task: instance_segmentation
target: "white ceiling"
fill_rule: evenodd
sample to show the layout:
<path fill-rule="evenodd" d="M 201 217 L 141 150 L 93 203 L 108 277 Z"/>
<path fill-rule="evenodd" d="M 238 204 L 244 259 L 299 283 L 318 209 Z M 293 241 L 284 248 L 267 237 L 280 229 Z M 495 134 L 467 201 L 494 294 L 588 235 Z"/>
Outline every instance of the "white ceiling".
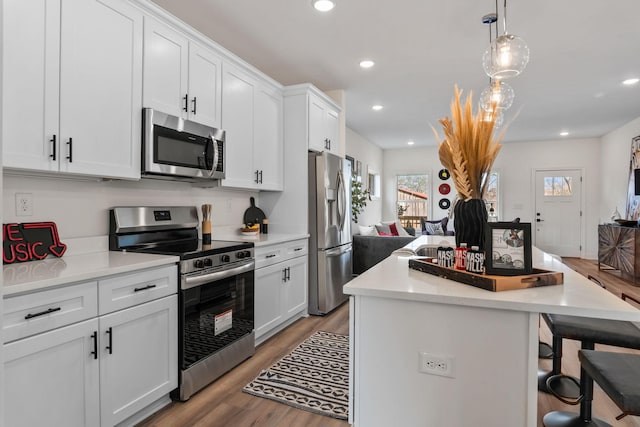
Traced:
<path fill-rule="evenodd" d="M 407 140 L 415 140 L 416 146 L 436 144 L 430 127 L 448 114 L 455 84 L 477 96 L 489 82 L 482 68 L 482 55 L 489 42 L 489 28 L 480 21 L 482 16 L 495 10 L 495 2 L 490 0 L 339 0 L 335 9 L 328 13 L 317 12 L 311 6 L 311 0 L 152 0 L 284 85 L 309 82 L 324 90 L 345 90 L 347 126 L 382 148 L 406 147 Z M 559 132 L 567 130 L 572 138 L 599 137 L 640 116 L 640 84 L 630 87 L 620 84 L 625 78 L 640 77 L 640 0 L 510 0 L 507 4 L 508 30 L 527 41 L 531 53 L 529 65 L 521 75 L 508 81 L 517 94 L 513 105 L 507 112 L 505 123 L 511 122 L 504 141 L 533 141 L 559 139 Z M 357 65 L 364 58 L 375 60 L 377 66 L 367 71 Z M 375 103 L 385 108 L 378 112 L 370 110 Z"/>

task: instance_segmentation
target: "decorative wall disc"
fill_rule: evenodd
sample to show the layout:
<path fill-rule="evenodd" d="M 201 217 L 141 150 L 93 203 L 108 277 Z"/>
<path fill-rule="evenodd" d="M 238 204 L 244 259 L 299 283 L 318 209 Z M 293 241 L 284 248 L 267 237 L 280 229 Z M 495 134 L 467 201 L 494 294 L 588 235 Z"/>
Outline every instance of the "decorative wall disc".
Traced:
<path fill-rule="evenodd" d="M 451 204 L 449 199 L 443 198 L 439 200 L 439 207 L 444 210 L 449 208 Z"/>
<path fill-rule="evenodd" d="M 438 173 L 438 175 L 441 180 L 445 180 L 449 179 L 450 175 L 450 172 L 446 169 L 441 169 Z"/>
<path fill-rule="evenodd" d="M 437 188 L 439 189 L 439 193 L 443 195 L 449 194 L 449 193 L 451 189 L 448 183 L 443 183 Z"/>

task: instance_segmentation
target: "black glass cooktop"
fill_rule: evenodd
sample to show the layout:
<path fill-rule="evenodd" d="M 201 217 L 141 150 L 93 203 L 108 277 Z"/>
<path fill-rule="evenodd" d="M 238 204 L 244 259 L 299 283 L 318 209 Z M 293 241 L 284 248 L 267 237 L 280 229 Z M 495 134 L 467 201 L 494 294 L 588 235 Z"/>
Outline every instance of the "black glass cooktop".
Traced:
<path fill-rule="evenodd" d="M 203 244 L 201 240 L 186 241 L 152 244 L 143 247 L 139 247 L 131 250 L 138 252 L 180 256 L 183 260 L 235 251 L 253 248 L 253 242 L 238 242 L 232 241 L 214 240 L 209 244 Z"/>

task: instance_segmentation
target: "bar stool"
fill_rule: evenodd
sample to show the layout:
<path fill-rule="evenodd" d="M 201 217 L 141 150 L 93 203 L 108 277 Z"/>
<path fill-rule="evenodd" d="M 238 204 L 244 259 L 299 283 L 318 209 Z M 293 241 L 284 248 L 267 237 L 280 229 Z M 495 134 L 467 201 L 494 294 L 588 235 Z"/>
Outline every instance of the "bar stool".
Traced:
<path fill-rule="evenodd" d="M 640 355 L 634 354 L 594 351 L 590 350 L 580 350 L 578 356 L 581 363 L 581 381 L 580 414 L 561 411 L 550 412 L 543 417 L 543 426 L 548 427 L 569 427 L 586 426 L 611 427 L 611 425 L 602 420 L 592 418 L 593 381 L 595 380 L 614 403 L 622 410 L 622 414 L 616 417 L 616 421 L 628 415 L 640 415 L 640 368 Z"/>

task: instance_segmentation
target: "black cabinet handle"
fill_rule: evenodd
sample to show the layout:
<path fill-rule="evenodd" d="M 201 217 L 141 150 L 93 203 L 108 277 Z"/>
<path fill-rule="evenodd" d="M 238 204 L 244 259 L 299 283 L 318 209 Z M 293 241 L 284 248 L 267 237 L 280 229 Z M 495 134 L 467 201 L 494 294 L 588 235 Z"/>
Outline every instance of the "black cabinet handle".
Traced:
<path fill-rule="evenodd" d="M 195 116 L 197 109 L 197 99 L 195 96 L 192 101 L 193 105 L 193 109 L 192 112 Z"/>
<path fill-rule="evenodd" d="M 259 172 L 257 169 L 255 172 L 255 183 L 259 183 Z"/>
<path fill-rule="evenodd" d="M 42 312 L 39 312 L 34 314 L 30 314 L 30 313 L 25 316 L 25 320 L 28 320 L 37 317 L 55 312 L 61 310 L 61 307 L 58 307 L 54 308 L 50 308 Z"/>
<path fill-rule="evenodd" d="M 134 288 L 134 292 L 138 292 L 149 289 L 155 288 L 156 286 L 155 284 L 151 284 L 146 286 L 138 288 Z"/>
<path fill-rule="evenodd" d="M 303 248 L 301 247 L 297 248 L 295 248 L 294 251 L 295 252 L 303 250 Z"/>
<path fill-rule="evenodd" d="M 263 177 L 263 172 L 261 169 L 259 172 L 259 183 L 262 184 L 263 180 L 262 175 Z"/>
<path fill-rule="evenodd" d="M 287 277 L 286 272 L 286 268 L 282 270 L 282 282 L 286 282 Z"/>
<path fill-rule="evenodd" d="M 73 160 L 73 156 L 72 151 L 73 151 L 72 138 L 69 138 L 69 140 L 67 143 L 67 144 L 69 147 L 68 156 L 66 157 L 69 161 L 70 164 Z"/>
<path fill-rule="evenodd" d="M 272 258 L 276 256 L 276 254 L 270 254 L 265 256 L 267 257 L 265 258 Z"/>
<path fill-rule="evenodd" d="M 113 351 L 112 344 L 112 327 L 109 327 L 107 331 L 106 332 L 109 336 L 109 342 L 107 347 L 106 345 L 106 348 L 109 352 L 109 354 L 112 354 L 112 349 Z"/>
<path fill-rule="evenodd" d="M 52 155 L 51 153 L 49 157 L 53 158 L 52 159 L 52 161 L 56 161 L 57 141 L 55 133 L 50 141 L 52 142 Z"/>
<path fill-rule="evenodd" d="M 98 358 L 98 346 L 97 331 L 94 331 L 91 337 L 93 340 L 93 351 L 89 354 L 91 354 L 95 357 L 93 358 L 96 359 Z"/>
<path fill-rule="evenodd" d="M 287 267 L 286 270 L 286 278 L 288 282 L 290 279 L 290 267 Z"/>
<path fill-rule="evenodd" d="M 188 94 L 185 94 L 184 98 L 183 96 L 184 104 L 183 110 L 187 112 L 188 112 Z"/>

